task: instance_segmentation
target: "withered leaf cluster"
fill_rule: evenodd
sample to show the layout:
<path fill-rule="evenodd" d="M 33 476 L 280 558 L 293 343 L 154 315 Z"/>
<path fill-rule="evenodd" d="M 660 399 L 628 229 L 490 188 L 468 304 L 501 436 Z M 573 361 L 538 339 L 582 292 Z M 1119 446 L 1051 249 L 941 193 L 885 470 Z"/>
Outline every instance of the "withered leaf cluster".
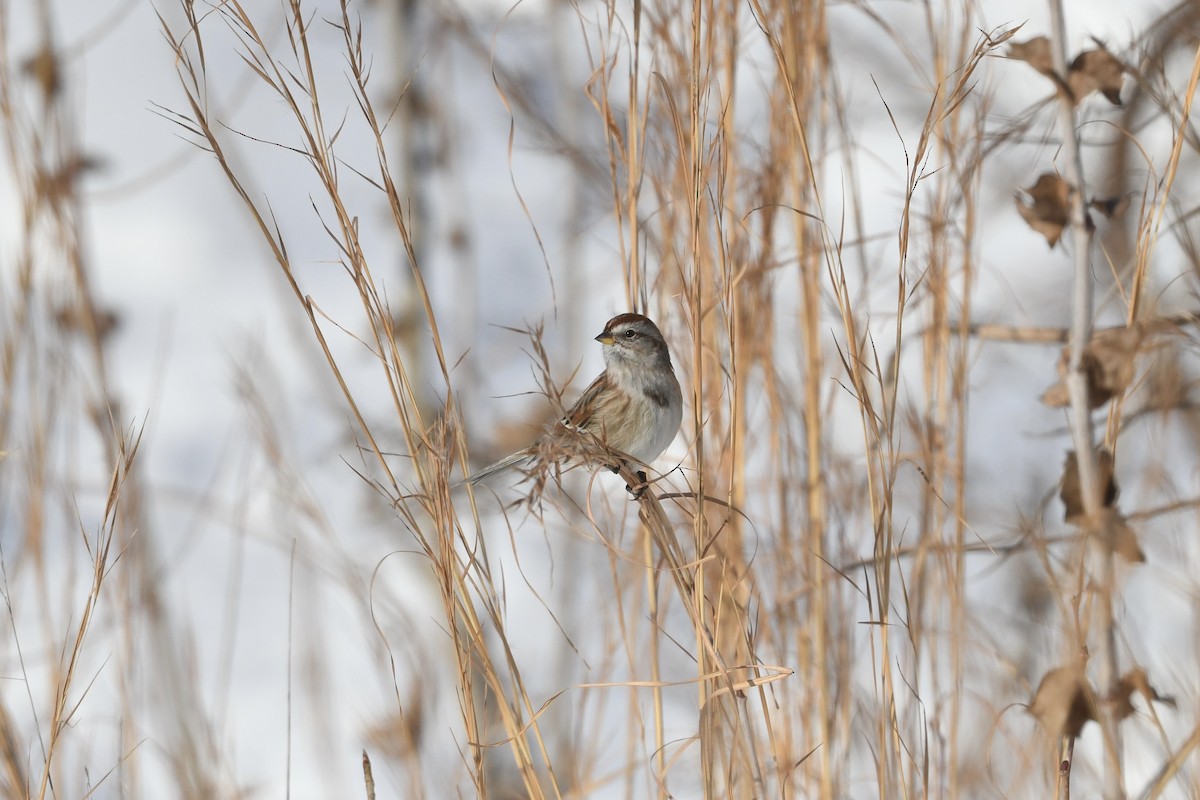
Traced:
<path fill-rule="evenodd" d="M 1095 409 L 1124 392 L 1132 382 L 1135 373 L 1134 360 L 1146 336 L 1147 330 L 1144 326 L 1120 326 L 1097 331 L 1084 349 L 1081 364 L 1087 379 L 1089 408 Z M 1070 366 L 1071 349 L 1063 348 L 1058 365 L 1060 380 L 1043 394 L 1042 402 L 1051 407 L 1067 407 L 1070 401 L 1066 380 Z"/>
<path fill-rule="evenodd" d="M 1060 92 L 1064 93 L 1076 105 L 1094 92 L 1099 92 L 1115 105 L 1121 105 L 1120 94 L 1125 68 L 1121 61 L 1102 46 L 1079 53 L 1069 66 L 1065 77 L 1058 75 L 1054 69 L 1051 42 L 1046 36 L 1038 36 L 1026 41 L 1010 43 L 1008 54 L 1009 58 L 1026 62 L 1038 72 L 1050 78 Z M 1057 175 L 1046 173 L 1040 176 L 1034 185 L 1024 190 L 1029 200 L 1018 197 L 1017 204 L 1020 213 L 1030 227 L 1045 237 L 1050 247 L 1054 247 L 1061 237 L 1063 229 L 1070 223 L 1071 201 L 1074 188 Z M 1108 217 L 1119 214 L 1128 201 L 1124 198 L 1091 200 L 1088 205 Z M 1083 223 L 1090 227 L 1093 223 L 1089 216 Z"/>
<path fill-rule="evenodd" d="M 1087 405 L 1094 410 L 1125 392 L 1134 379 L 1134 358 L 1160 337 L 1181 330 L 1175 320 L 1166 319 L 1143 320 L 1133 325 L 1110 327 L 1094 332 L 1080 360 L 1080 365 L 1087 378 Z M 1067 376 L 1070 371 L 1070 348 L 1063 348 L 1058 361 L 1058 382 L 1043 393 L 1042 402 L 1052 408 L 1066 408 L 1071 403 L 1067 385 Z"/>
<path fill-rule="evenodd" d="M 1146 561 L 1135 531 L 1128 523 L 1115 506 L 1119 491 L 1115 478 L 1114 459 L 1111 451 L 1103 447 L 1097 447 L 1094 454 L 1095 477 L 1100 491 L 1101 508 L 1091 516 L 1086 514 L 1077 455 L 1074 451 L 1068 452 L 1060 485 L 1060 496 L 1065 508 L 1065 520 L 1095 536 L 1107 549 L 1131 563 L 1138 563 Z"/>
<path fill-rule="evenodd" d="M 1121 105 L 1120 93 L 1125 69 L 1121 61 L 1100 45 L 1096 48 L 1079 53 L 1069 66 L 1065 79 L 1055 75 L 1050 40 L 1043 35 L 1026 41 L 1009 44 L 1008 57 L 1027 63 L 1037 71 L 1053 80 L 1060 91 L 1066 90 L 1076 105 L 1093 92 L 1100 92 L 1112 105 Z"/>
<path fill-rule="evenodd" d="M 1086 723 L 1098 718 L 1098 694 L 1085 677 L 1082 663 L 1054 668 L 1044 675 L 1027 709 L 1050 735 L 1078 737 Z M 1176 701 L 1171 697 L 1160 694 L 1150 683 L 1145 669 L 1135 668 L 1123 675 L 1105 699 L 1112 704 L 1114 715 L 1121 721 L 1134 713 L 1132 697 L 1135 692 L 1142 695 L 1147 701 L 1161 702 L 1174 707 Z"/>

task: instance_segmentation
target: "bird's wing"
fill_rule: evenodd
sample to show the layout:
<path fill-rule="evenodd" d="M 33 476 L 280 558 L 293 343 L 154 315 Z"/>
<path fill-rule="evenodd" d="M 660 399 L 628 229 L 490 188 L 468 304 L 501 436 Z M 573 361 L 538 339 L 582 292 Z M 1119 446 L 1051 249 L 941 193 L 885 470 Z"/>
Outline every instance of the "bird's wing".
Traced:
<path fill-rule="evenodd" d="M 596 400 L 608 384 L 608 372 L 606 368 L 592 382 L 567 412 L 559 422 L 573 431 L 586 431 L 590 433 L 599 433 L 593 430 Z"/>

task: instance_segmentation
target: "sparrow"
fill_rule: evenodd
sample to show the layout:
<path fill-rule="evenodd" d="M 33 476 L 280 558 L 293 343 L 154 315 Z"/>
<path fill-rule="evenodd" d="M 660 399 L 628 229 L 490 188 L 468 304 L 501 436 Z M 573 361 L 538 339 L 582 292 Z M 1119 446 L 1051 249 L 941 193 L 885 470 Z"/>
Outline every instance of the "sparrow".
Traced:
<path fill-rule="evenodd" d="M 529 467 L 564 461 L 570 465 L 598 459 L 616 473 L 622 464 L 648 465 L 668 447 L 678 432 L 682 418 L 682 393 L 673 369 L 668 346 L 655 323 L 641 314 L 625 313 L 611 318 L 596 339 L 602 346 L 606 369 L 592 382 L 563 418 L 530 445 L 468 476 L 464 482 L 475 484 L 510 467 L 519 465 Z M 637 490 L 627 487 L 637 497 L 643 492 L 648 478 L 640 468 L 637 472 L 641 485 Z M 596 456 L 597 444 L 603 456 Z M 614 457 L 622 463 L 611 464 Z"/>

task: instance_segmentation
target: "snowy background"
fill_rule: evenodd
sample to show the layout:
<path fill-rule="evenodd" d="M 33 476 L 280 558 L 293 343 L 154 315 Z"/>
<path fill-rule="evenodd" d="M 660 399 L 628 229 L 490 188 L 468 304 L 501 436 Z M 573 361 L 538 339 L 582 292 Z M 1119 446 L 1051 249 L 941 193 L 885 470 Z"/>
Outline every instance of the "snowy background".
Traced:
<path fill-rule="evenodd" d="M 371 753 L 380 797 L 471 796 L 453 682 L 437 679 L 452 668 L 441 608 L 424 560 L 382 497 L 357 476 L 371 461 L 299 303 L 215 161 L 170 115 L 187 110 L 159 15 L 178 31 L 183 17 L 173 2 L 0 1 L 10 97 L 37 121 L 40 97 L 24 64 L 51 30 L 62 70 L 59 103 L 93 166 L 81 179 L 75 211 L 93 298 L 117 323 L 102 345 L 115 428 L 140 430 L 138 530 L 99 601 L 71 694 L 80 701 L 54 772 L 56 797 L 150 797 L 197 796 L 325 798 L 362 796 L 361 751 Z M 554 378 L 579 390 L 601 367 L 593 337 L 612 314 L 628 310 L 607 172 L 602 120 L 585 95 L 606 30 L 606 6 L 557 4 L 392 6 L 379 1 L 350 7 L 362 20 L 379 110 L 394 106 L 404 85 L 421 94 L 419 118 L 394 125 L 396 178 L 413 202 L 414 236 L 476 464 L 502 454 L 548 413 L 523 334 L 509 330 L 543 322 Z M 91 584 L 86 545 L 100 530 L 113 464 L 89 419 L 100 397 L 97 360 L 85 341 L 58 333 L 49 321 L 75 297 L 54 229 L 33 231 L 46 258 L 33 277 L 36 355 L 47 363 L 11 384 L 0 442 L 0 528 L 7 608 L 2 703 L 30 775 L 42 773 L 52 699 Z M 896 242 L 906 163 L 932 97 L 929 82 L 911 68 L 900 43 L 924 53 L 923 8 L 910 4 L 828 5 L 831 56 L 854 141 L 823 140 L 832 166 L 853 158 L 855 174 L 833 166 L 822 171 L 829 228 L 869 238 L 846 259 L 881 265 L 868 292 L 883 317 L 894 310 Z M 249 72 L 214 16 L 207 62 L 210 109 L 255 201 L 270 205 L 303 292 L 347 333 L 323 327 L 385 453 L 405 449 L 375 356 L 351 337 L 367 335 L 358 298 L 312 205 L 327 212 L 304 158 L 269 143 L 297 144 L 288 113 Z M 609 604 L 610 551 L 582 526 L 537 524 L 515 513 L 512 541 L 488 492 L 479 502 L 506 590 L 506 636 L 536 699 L 605 674 L 609 652 L 591 636 Z M 1036 393 L 1053 382 L 1057 348 L 982 343 L 972 356 L 969 527 L 983 541 L 1008 542 L 1057 482 L 1065 447 L 1064 416 L 1039 404 Z M 1066 257 L 1024 226 L 1011 200 L 1056 158 L 1049 112 L 984 169 L 973 321 L 1064 328 L 1071 279 Z M 1174 570 L 1196 554 L 1183 521 L 1144 545 L 1149 559 L 1123 586 L 1124 643 L 1182 705 L 1167 730 L 1185 737 L 1196 706 L 1194 588 Z M 411 299 L 404 252 L 380 193 L 345 169 L 341 188 L 399 323 L 427 338 L 425 317 Z M 1167 9 L 1167 3 L 1067 2 L 1071 53 L 1100 40 L 1119 53 Z M 0 167 L 0 326 L 12 339 L 22 295 L 19 254 L 31 246 L 11 158 Z M 1043 79 L 1023 63 L 987 58 L 977 78 L 997 130 L 1049 96 Z M 356 113 L 347 82 L 335 3 L 307 3 L 328 120 Z M 1164 314 L 1194 308 L 1184 227 L 1161 237 L 1153 301 Z M 1181 495 L 1196 488 L 1194 442 L 1166 425 L 1129 445 L 1129 464 L 1173 463 Z M 595 762 L 627 757 L 619 706 L 578 691 L 556 708 L 594 720 Z M 1050 32 L 1045 3 L 981 2 L 970 13 L 981 31 L 1025 23 L 1019 39 Z M 972 596 L 1002 615 L 1020 580 L 1006 559 L 974 568 Z M 772 73 L 772 58 L 748 13 L 741 20 L 741 82 L 752 88 Z M 653 296 L 684 374 L 692 366 L 680 297 Z M 1132 166 L 1131 185 L 1158 181 L 1172 137 L 1166 125 L 1135 132 L 1160 172 Z M 629 544 L 634 520 L 614 478 L 592 490 L 611 502 L 612 541 Z M 1146 782 L 1162 754 L 1132 735 L 1127 763 L 1130 787 Z M 1153 475 L 1122 475 L 1125 509 L 1161 504 Z M 430 349 L 412 353 L 412 376 L 435 411 L 441 392 Z M 749 99 L 735 111 L 749 152 L 765 141 L 766 110 Z M 281 3 L 248 2 L 266 41 L 285 47 Z M 360 127 L 348 125 L 338 151 L 351 167 L 371 168 L 374 157 Z M 843 414 L 828 429 L 832 452 L 862 449 L 858 418 Z M 696 748 L 684 751 L 674 797 L 693 797 Z M 687 464 L 694 434 L 686 425 L 659 467 Z M 1125 309 L 1116 291 L 1099 290 L 1099 319 L 1118 324 Z M 1022 647 L 1022 621 L 1001 619 L 993 647 Z M 575 796 L 643 796 L 618 780 Z M 670 717 L 668 739 L 690 736 L 695 724 L 683 713 Z M 44 510 L 31 511 L 33 474 L 47 474 Z M 394 730 L 418 731 L 420 772 Z M 1030 699 L 1028 688 L 988 698 L 995 710 Z M 875 796 L 868 769 L 844 786 L 856 796 Z M 1034 731 L 1023 710 L 1006 710 L 1006 730 Z M 1092 97 L 1083 114 L 1100 121 L 1116 113 Z M 1193 190 L 1180 180 L 1172 208 L 1189 209 Z M 1093 730 L 1079 749 L 1102 763 Z M 777 330 L 778 352 L 787 354 L 794 330 Z M 1172 73 L 1181 99 L 1190 61 Z M 685 685 L 673 698 L 685 706 L 695 691 Z M 775 301 L 795 304 L 793 290 L 782 287 Z M 36 398 L 63 404 L 47 416 Z M 1041 652 L 1042 671 L 1061 653 Z M 869 19 L 881 14 L 894 36 Z"/>

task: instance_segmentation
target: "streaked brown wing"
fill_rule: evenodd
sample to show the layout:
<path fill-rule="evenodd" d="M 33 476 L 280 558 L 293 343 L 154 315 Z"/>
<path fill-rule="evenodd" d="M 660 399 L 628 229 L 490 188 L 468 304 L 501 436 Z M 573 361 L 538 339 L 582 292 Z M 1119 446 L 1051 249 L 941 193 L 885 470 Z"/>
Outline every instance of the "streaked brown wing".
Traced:
<path fill-rule="evenodd" d="M 607 371 L 604 371 L 592 382 L 576 402 L 567 412 L 561 420 L 561 424 L 573 430 L 592 430 L 587 424 L 594 417 L 594 408 L 598 398 L 607 384 Z"/>

